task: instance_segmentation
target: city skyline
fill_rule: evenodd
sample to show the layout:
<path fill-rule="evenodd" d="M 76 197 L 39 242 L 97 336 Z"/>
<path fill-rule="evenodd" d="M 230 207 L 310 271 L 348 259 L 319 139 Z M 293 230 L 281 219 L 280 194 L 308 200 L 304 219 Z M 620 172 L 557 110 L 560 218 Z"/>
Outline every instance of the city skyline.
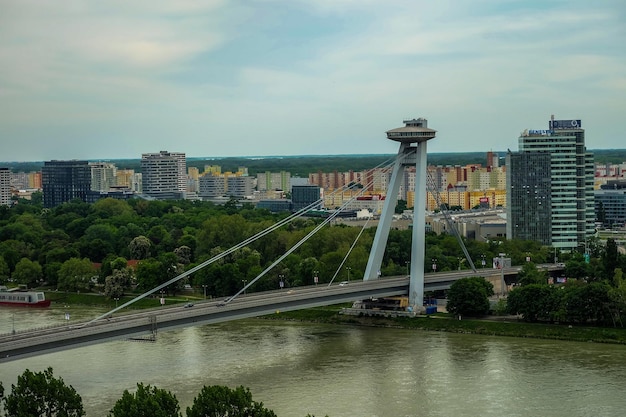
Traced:
<path fill-rule="evenodd" d="M 626 5 L 619 1 L 595 2 L 435 2 L 394 1 L 381 4 L 371 1 L 254 1 L 243 4 L 218 1 L 168 3 L 71 1 L 63 5 L 0 0 L 0 137 L 2 141 L 1 161 L 137 159 L 142 153 L 173 149 L 196 157 L 371 154 L 394 154 L 396 146 L 385 138 L 385 131 L 402 126 L 403 118 L 426 117 L 438 136 L 427 149 L 432 153 L 516 150 L 519 133 L 526 129 L 547 129 L 551 114 L 558 119 L 581 119 L 589 149 L 621 149 L 624 141 L 619 121 L 626 110 L 626 54 L 619 39 L 625 39 Z"/>

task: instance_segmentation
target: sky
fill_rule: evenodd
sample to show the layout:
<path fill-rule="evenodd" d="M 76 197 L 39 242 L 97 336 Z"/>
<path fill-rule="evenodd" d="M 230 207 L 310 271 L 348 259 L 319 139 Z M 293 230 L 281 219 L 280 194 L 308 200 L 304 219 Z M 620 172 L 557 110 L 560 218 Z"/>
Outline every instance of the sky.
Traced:
<path fill-rule="evenodd" d="M 188 157 L 390 154 L 398 152 L 398 144 L 385 138 L 385 131 L 403 126 L 403 120 L 424 117 L 438 136 L 427 144 L 428 153 L 518 150 L 518 138 L 523 129 L 547 129 L 549 119 L 582 119 L 588 149 L 626 149 L 626 2 L 622 0 L 404 0 L 197 0 L 158 1 L 152 0 L 0 0 L 0 161 L 30 161 L 78 159 L 96 160 L 141 158 L 141 154 L 162 151 L 185 152 Z"/>

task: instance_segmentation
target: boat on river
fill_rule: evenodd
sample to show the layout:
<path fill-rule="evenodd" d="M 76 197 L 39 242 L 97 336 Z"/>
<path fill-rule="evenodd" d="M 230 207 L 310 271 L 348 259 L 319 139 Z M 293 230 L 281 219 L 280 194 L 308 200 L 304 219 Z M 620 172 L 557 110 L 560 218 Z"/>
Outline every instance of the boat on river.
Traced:
<path fill-rule="evenodd" d="M 49 307 L 51 302 L 50 300 L 46 300 L 44 292 L 36 291 L 19 291 L 0 290 L 0 306 L 30 307 Z"/>

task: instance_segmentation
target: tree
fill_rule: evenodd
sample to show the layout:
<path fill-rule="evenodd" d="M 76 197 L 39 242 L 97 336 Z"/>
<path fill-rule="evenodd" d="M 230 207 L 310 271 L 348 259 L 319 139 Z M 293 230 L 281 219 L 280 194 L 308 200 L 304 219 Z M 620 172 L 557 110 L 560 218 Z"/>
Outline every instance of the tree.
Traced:
<path fill-rule="evenodd" d="M 168 391 L 156 387 L 146 386 L 138 382 L 136 392 L 132 394 L 127 390 L 124 391 L 122 396 L 115 404 L 109 413 L 108 417 L 181 417 L 179 402 L 175 395 Z"/>
<path fill-rule="evenodd" d="M 453 314 L 457 315 L 480 316 L 488 313 L 490 308 L 489 297 L 493 295 L 493 285 L 481 277 L 469 277 L 460 279 L 452 284 L 448 292 L 447 310 Z"/>
<path fill-rule="evenodd" d="M 607 280 L 612 280 L 613 278 L 615 269 L 619 266 L 619 253 L 617 249 L 617 245 L 614 239 L 608 238 L 606 243 L 606 247 L 602 258 L 604 271 L 603 278 Z"/>
<path fill-rule="evenodd" d="M 149 258 L 151 246 L 151 240 L 144 236 L 137 236 L 131 241 L 129 245 L 129 249 L 131 256 L 131 258 L 140 260 Z"/>
<path fill-rule="evenodd" d="M 559 313 L 560 299 L 560 290 L 555 287 L 543 284 L 530 284 L 515 288 L 507 295 L 507 311 L 511 314 L 520 314 L 525 321 L 534 322 L 540 320 L 552 320 L 556 318 Z"/>
<path fill-rule="evenodd" d="M 76 291 L 82 289 L 89 289 L 91 285 L 91 279 L 95 274 L 95 270 L 92 263 L 86 258 L 81 259 L 77 258 L 71 258 L 62 264 L 58 273 L 58 286 L 60 290 L 69 291 Z"/>
<path fill-rule="evenodd" d="M 18 378 L 17 385 L 12 385 L 10 394 L 4 399 L 6 416 L 11 417 L 32 416 L 55 417 L 63 417 L 84 416 L 85 414 L 82 403 L 82 399 L 72 386 L 65 385 L 63 378 L 54 378 L 52 368 L 48 367 L 44 372 L 34 373 L 27 369 Z"/>
<path fill-rule="evenodd" d="M 110 298 L 121 297 L 124 293 L 125 288 L 129 288 L 131 277 L 129 268 L 124 268 L 122 269 L 114 269 L 112 275 L 105 277 L 105 284 L 104 295 Z"/>
<path fill-rule="evenodd" d="M 256 402 L 252 400 L 252 395 L 248 389 L 242 386 L 232 389 L 225 386 L 213 385 L 215 386 L 204 386 L 196 398 L 194 398 L 192 407 L 187 407 L 186 412 L 186 417 L 202 417 L 206 416 L 223 417 L 276 417 L 276 414 L 271 410 L 264 407 L 262 402 Z"/>
<path fill-rule="evenodd" d="M 4 257 L 0 256 L 0 284 L 4 284 L 8 279 L 10 275 L 10 271 L 9 267 L 7 263 L 4 259 Z"/>
<path fill-rule="evenodd" d="M 530 262 L 525 262 L 518 274 L 518 281 L 522 286 L 532 284 L 547 284 L 547 271 L 539 271 L 534 263 Z"/>
<path fill-rule="evenodd" d="M 21 284 L 25 284 L 29 287 L 37 286 L 43 275 L 41 266 L 37 261 L 33 262 L 26 258 L 22 258 L 16 265 L 13 273 L 13 277 L 17 282 Z"/>

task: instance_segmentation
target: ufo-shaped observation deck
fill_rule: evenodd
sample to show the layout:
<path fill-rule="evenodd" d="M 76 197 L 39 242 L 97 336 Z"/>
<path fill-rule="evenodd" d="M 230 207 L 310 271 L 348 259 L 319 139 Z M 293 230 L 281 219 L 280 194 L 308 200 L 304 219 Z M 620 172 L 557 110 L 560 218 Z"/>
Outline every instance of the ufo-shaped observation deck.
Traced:
<path fill-rule="evenodd" d="M 405 126 L 387 131 L 387 138 L 398 142 L 409 143 L 423 142 L 432 139 L 436 136 L 436 130 L 427 128 L 427 120 L 423 118 L 417 118 L 419 119 L 404 120 Z"/>

